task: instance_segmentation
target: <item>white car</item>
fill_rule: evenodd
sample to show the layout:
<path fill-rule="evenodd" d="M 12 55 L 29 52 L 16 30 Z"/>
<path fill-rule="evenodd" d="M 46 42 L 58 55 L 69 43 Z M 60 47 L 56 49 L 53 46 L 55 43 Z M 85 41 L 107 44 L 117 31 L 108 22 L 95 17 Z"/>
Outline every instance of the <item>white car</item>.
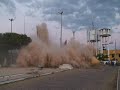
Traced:
<path fill-rule="evenodd" d="M 101 63 L 105 64 L 103 65 L 110 64 L 111 61 L 109 60 L 104 60 L 106 61 L 101 61 Z"/>

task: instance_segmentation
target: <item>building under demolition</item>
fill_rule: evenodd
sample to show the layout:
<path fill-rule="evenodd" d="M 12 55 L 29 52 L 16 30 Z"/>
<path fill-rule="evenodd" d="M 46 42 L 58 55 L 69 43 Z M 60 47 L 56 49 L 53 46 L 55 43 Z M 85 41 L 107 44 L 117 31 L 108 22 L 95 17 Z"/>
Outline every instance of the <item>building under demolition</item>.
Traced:
<path fill-rule="evenodd" d="M 101 54 L 107 55 L 107 59 L 109 60 L 113 60 L 114 59 L 115 60 L 117 60 L 115 59 L 120 60 L 120 50 L 117 50 L 116 47 L 116 42 L 114 43 L 113 42 L 111 39 L 111 29 L 107 28 L 102 28 L 104 29 L 96 30 L 88 30 L 87 33 L 87 40 L 88 44 L 90 44 L 96 48 L 96 55 Z M 115 44 L 115 47 L 114 48 L 116 49 L 112 50 L 110 49 L 110 45 L 113 44 Z"/>

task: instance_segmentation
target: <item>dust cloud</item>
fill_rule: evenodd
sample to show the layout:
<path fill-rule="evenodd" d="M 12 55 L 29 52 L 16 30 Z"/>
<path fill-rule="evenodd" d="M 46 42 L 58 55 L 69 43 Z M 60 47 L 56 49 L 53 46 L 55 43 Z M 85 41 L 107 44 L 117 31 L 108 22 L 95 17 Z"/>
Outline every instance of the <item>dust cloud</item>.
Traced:
<path fill-rule="evenodd" d="M 41 23 L 43 24 L 37 26 L 37 40 L 33 40 L 28 46 L 22 48 L 19 53 L 17 60 L 17 64 L 22 67 L 25 67 L 36 66 L 40 65 L 44 67 L 48 67 L 55 68 L 59 67 L 59 65 L 66 64 L 71 64 L 73 67 L 78 68 L 86 68 L 92 66 L 90 65 L 95 65 L 99 64 L 99 61 L 94 57 L 95 55 L 95 51 L 93 47 L 89 45 L 87 45 L 81 44 L 73 39 L 72 39 L 66 44 L 64 45 L 63 43 L 62 47 L 59 46 L 52 43 L 49 39 L 49 35 L 48 31 L 47 26 L 45 23 Z"/>

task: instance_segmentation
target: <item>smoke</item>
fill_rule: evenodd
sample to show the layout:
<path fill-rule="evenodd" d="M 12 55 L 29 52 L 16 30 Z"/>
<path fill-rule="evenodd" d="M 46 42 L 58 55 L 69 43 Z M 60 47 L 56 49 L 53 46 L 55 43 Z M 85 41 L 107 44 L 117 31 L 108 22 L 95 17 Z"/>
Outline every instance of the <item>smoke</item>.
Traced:
<path fill-rule="evenodd" d="M 70 64 L 74 67 L 78 68 L 85 67 L 90 67 L 91 65 L 95 65 L 99 63 L 97 59 L 94 57 L 94 53 L 95 51 L 93 47 L 88 45 L 81 44 L 73 39 L 72 39 L 66 44 L 61 47 L 58 46 L 50 42 L 48 33 L 47 26 L 45 23 L 41 23 L 43 24 L 37 26 L 37 36 L 38 36 L 37 40 L 33 40 L 29 45 L 21 49 L 18 57 L 17 62 L 18 65 L 23 67 L 36 66 L 40 65 L 44 67 L 59 67 L 59 65 L 64 64 Z"/>
<path fill-rule="evenodd" d="M 49 44 L 49 37 L 47 27 L 48 26 L 44 23 L 40 24 L 42 25 L 37 25 L 36 29 L 37 27 L 37 34 L 38 38 L 46 44 Z"/>

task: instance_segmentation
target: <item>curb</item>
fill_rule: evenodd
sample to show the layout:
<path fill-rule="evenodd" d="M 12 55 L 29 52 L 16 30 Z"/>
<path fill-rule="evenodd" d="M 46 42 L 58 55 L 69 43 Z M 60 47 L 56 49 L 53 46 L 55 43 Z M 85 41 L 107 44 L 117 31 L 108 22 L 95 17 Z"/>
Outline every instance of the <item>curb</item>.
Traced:
<path fill-rule="evenodd" d="M 53 74 L 53 72 L 49 72 L 51 73 L 40 74 L 40 76 L 45 76 Z"/>
<path fill-rule="evenodd" d="M 65 69 L 67 70 L 60 70 L 47 73 L 36 75 L 31 76 L 23 78 L 21 78 L 13 80 L 4 81 L 0 82 L 0 85 L 2 85 L 16 82 L 26 80 L 28 79 L 40 77 L 49 75 L 60 72 L 68 71 L 70 69 Z"/>
<path fill-rule="evenodd" d="M 27 79 L 28 78 L 19 78 L 21 79 L 11 80 L 3 82 L 0 82 L 0 85 L 7 84 L 15 82 L 20 81 Z"/>

